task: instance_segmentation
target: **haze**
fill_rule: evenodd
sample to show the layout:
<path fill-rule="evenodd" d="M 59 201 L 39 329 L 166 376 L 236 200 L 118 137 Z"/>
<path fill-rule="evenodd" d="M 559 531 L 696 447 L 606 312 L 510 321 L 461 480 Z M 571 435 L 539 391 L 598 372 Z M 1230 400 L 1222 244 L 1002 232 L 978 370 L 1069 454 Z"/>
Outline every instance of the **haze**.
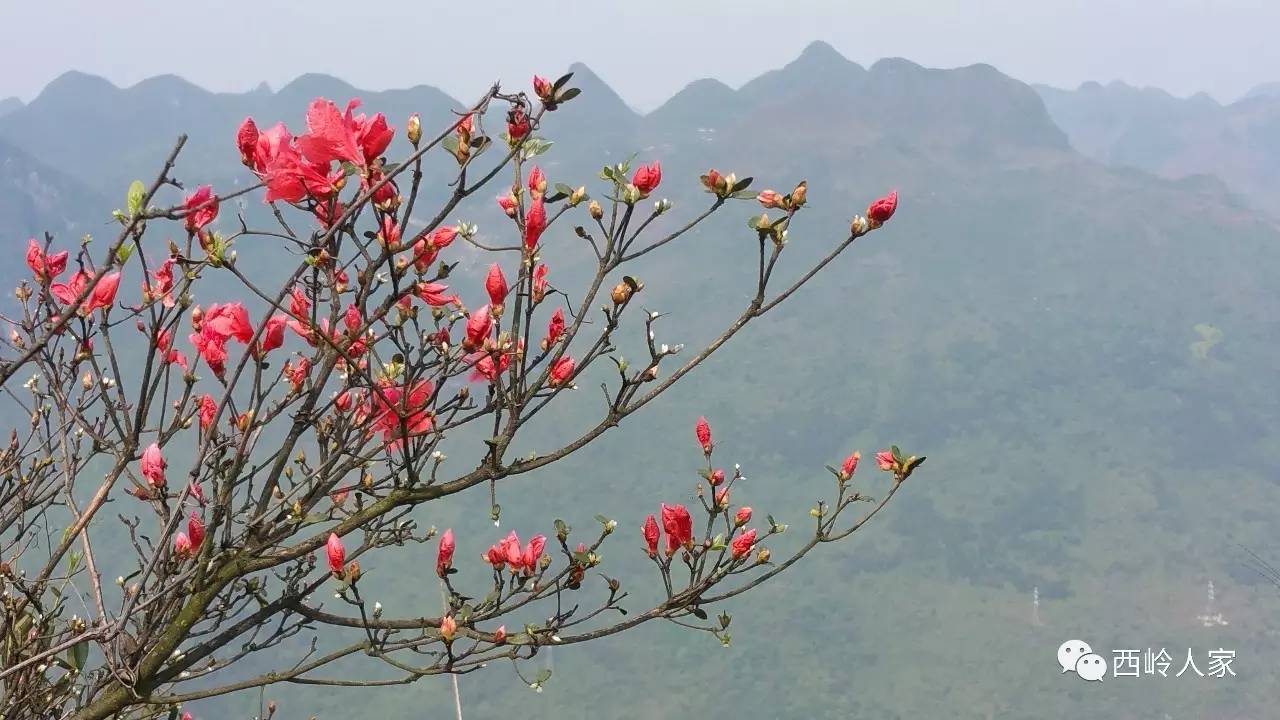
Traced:
<path fill-rule="evenodd" d="M 523 80 L 534 69 L 550 74 L 577 60 L 587 63 L 638 109 L 650 110 L 691 80 L 712 76 L 734 85 L 787 62 L 812 40 L 827 40 L 846 56 L 865 65 L 885 56 L 900 56 L 928 66 L 953 67 L 984 61 L 1021 80 L 1071 88 L 1088 79 L 1156 86 L 1182 96 L 1204 91 L 1223 102 L 1233 101 L 1252 86 L 1280 78 L 1280 47 L 1274 43 L 1274 29 L 1280 26 L 1280 4 L 1265 0 L 979 0 L 817 1 L 706 3 L 670 0 L 614 4 L 560 3 L 428 3 L 415 0 L 292 3 L 233 0 L 210 5 L 148 1 L 122 4 L 50 0 L 0 5 L 0 26 L 10 29 L 0 47 L 0 64 L 24 70 L 0 76 L 0 98 L 12 95 L 29 101 L 51 80 L 71 68 L 101 75 L 123 86 L 157 74 L 174 73 L 215 91 L 242 91 L 265 81 L 276 87 L 305 72 L 325 72 L 371 90 L 428 83 L 465 98 L 493 79 Z"/>

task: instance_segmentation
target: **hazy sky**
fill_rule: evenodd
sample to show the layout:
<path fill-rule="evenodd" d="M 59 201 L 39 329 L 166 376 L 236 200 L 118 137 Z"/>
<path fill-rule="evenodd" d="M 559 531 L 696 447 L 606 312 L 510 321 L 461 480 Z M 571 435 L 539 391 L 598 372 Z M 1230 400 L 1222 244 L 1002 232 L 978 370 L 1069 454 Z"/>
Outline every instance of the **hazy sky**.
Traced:
<path fill-rule="evenodd" d="M 810 40 L 825 39 L 848 57 L 865 65 L 885 56 L 901 56 L 935 68 L 986 62 L 1021 80 L 1073 87 L 1085 80 L 1123 80 L 1132 84 L 1159 86 L 1181 96 L 1202 90 L 1230 102 L 1256 83 L 1280 80 L 1280 0 L 744 0 L 716 2 L 705 0 L 543 0 L 521 3 L 411 0 L 207 1 L 0 0 L 0 95 L 32 99 L 47 82 L 68 69 L 84 70 L 126 86 L 154 74 L 174 73 L 214 90 L 247 90 L 264 79 L 276 88 L 304 71 L 326 72 L 370 90 L 433 83 L 457 98 L 473 96 L 495 78 L 527 83 L 530 73 L 554 74 L 574 61 L 584 61 L 635 107 L 650 110 L 691 80 L 711 75 L 735 86 L 794 57 Z"/>

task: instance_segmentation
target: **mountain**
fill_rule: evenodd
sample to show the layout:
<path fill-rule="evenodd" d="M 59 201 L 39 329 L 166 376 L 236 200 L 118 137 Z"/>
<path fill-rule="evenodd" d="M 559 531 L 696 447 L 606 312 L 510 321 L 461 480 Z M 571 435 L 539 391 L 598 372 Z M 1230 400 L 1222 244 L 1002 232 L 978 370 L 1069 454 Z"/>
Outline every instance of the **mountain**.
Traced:
<path fill-rule="evenodd" d="M 367 106 L 375 106 L 392 117 L 401 118 L 416 110 L 428 117 L 442 117 L 460 105 L 439 90 L 425 86 L 382 93 L 358 91 L 336 78 L 318 74 L 303 75 L 274 93 L 264 85 L 246 93 L 212 93 L 173 75 L 154 77 L 122 90 L 102 78 L 78 72 L 69 72 L 52 81 L 29 105 L 0 117 L 0 136 L 54 167 L 74 167 L 98 193 L 111 197 L 121 196 L 133 179 L 152 179 L 179 136 L 185 133 L 189 139 L 178 161 L 177 174 L 193 184 L 211 183 L 222 189 L 247 180 L 234 147 L 236 129 L 246 116 L 254 116 L 264 128 L 283 120 L 295 133 L 303 131 L 306 106 L 315 97 L 326 97 L 342 105 L 359 93 Z"/>
<path fill-rule="evenodd" d="M 1037 88 L 1055 122 L 1067 132 L 1073 145 L 1084 154 L 1106 163 L 1136 167 L 1171 179 L 1197 174 L 1215 175 L 1258 208 L 1280 217 L 1280 94 L 1261 86 L 1233 104 L 1221 105 L 1202 93 L 1183 99 L 1154 88 L 1136 88 L 1116 81 L 1107 85 L 1089 82 L 1072 91 L 1041 86 Z"/>
<path fill-rule="evenodd" d="M 7 98 L 0 99 L 0 117 L 23 107 L 22 101 L 15 97 L 9 97 Z"/>
<path fill-rule="evenodd" d="M 60 242 L 70 243 L 87 233 L 99 232 L 110 219 L 108 203 L 68 173 L 71 169 L 57 170 L 45 165 L 8 142 L 0 139 L 0 236 L 10 243 L 25 242 L 27 237 L 37 237 L 46 232 L 53 234 Z M 13 276 L 9 272 L 0 271 L 0 279 L 6 282 Z"/>
<path fill-rule="evenodd" d="M 1258 85 L 1252 88 L 1241 97 L 1244 100 L 1266 97 L 1275 97 L 1280 96 L 1280 82 L 1271 82 Z"/>
<path fill-rule="evenodd" d="M 1233 649 L 1254 673 L 1274 664 L 1280 597 L 1247 568 L 1241 545 L 1276 558 L 1273 510 L 1280 502 L 1280 402 L 1273 392 L 1280 310 L 1280 235 L 1274 222 L 1210 177 L 1165 177 L 1095 155 L 1110 136 L 1108 87 L 1063 94 L 1032 88 L 984 64 L 943 71 L 892 58 L 864 68 L 817 42 L 791 63 L 735 89 L 708 79 L 693 84 L 648 115 L 637 114 L 585 65 L 572 67 L 582 96 L 548 116 L 546 132 L 556 145 L 538 160 L 553 182 L 583 183 L 599 196 L 598 168 L 630 155 L 663 162 L 662 195 L 677 207 L 650 227 L 655 238 L 712 204 L 695 179 L 711 166 L 784 192 L 805 178 L 811 188 L 776 272 L 791 280 L 846 234 L 849 218 L 890 188 L 901 191 L 901 208 L 888 226 L 859 242 L 787 303 L 733 340 L 689 381 L 576 456 L 500 490 L 503 528 L 492 527 L 487 496 L 420 508 L 421 524 L 453 528 L 460 540 L 455 583 L 472 590 L 488 580 L 477 550 L 506 531 L 547 532 L 552 517 L 586 529 L 596 511 L 620 523 L 605 551 L 606 571 L 623 579 L 633 612 L 660 597 L 660 585 L 639 548 L 638 523 L 659 500 L 689 502 L 701 454 L 692 443 L 692 420 L 706 414 L 717 431 L 717 462 L 740 463 L 749 479 L 733 493 L 792 528 L 769 546 L 778 558 L 811 536 L 807 510 L 832 487 L 824 466 L 859 447 L 867 458 L 855 479 L 860 492 L 884 492 L 869 453 L 894 441 L 930 459 L 889 508 L 850 543 L 825 548 L 758 592 L 731 603 L 733 644 L 672 626 L 651 626 L 589 646 L 544 650 L 526 669 L 554 668 L 545 692 L 536 694 L 502 667 L 458 678 L 468 717 L 665 718 L 669 717 L 958 718 L 1196 717 L 1211 720 L 1270 717 L 1275 695 L 1266 683 L 1209 678 L 1115 678 L 1093 687 L 1058 672 L 1053 651 L 1067 638 L 1083 637 L 1097 648 L 1167 648 L 1179 663 L 1189 650 Z M 240 117 L 299 122 L 309 97 L 359 95 L 398 126 L 411 110 L 442 123 L 459 104 L 428 88 L 370 94 L 323 76 L 305 76 L 278 91 L 219 96 L 167 79 L 143 93 L 73 76 L 53 85 L 27 107 L 0 120 L 0 135 L 117 198 L 119 183 L 155 165 L 168 147 L 150 137 L 188 131 L 201 155 L 180 170 L 223 185 L 246 178 L 230 141 Z M 645 283 L 643 307 L 671 314 L 656 328 L 662 342 L 695 344 L 709 339 L 744 306 L 755 283 L 756 238 L 745 223 L 760 207 L 748 199 L 729 204 L 704 226 L 627 270 Z M 428 706 L 452 711 L 449 682 L 428 677 L 413 685 L 366 690 L 281 686 L 266 691 L 290 715 L 402 717 Z M 439 588 L 417 545 L 368 558 L 360 593 L 392 615 L 422 615 L 439 605 Z M 548 428 L 521 438 L 513 456 L 533 452 L 598 415 L 601 372 L 548 411 Z M 578 289 L 591 258 L 569 223 L 552 226 L 543 251 L 558 288 Z M 1214 117 L 1231 109 L 1125 90 L 1123 116 L 1158 121 L 1149 104 Z M 491 200 L 505 180 L 455 211 L 494 235 L 511 230 Z M 198 717 L 240 717 L 258 712 L 259 694 L 189 704 Z M 1200 621 L 1209 580 L 1231 625 L 1206 629 Z M 479 263 L 473 261 L 449 282 L 470 302 L 479 298 Z M 619 351 L 643 353 L 642 329 L 631 328 Z M 310 649 L 301 641 L 270 653 L 289 662 Z M 1094 92 L 1099 119 L 1078 103 Z M 431 172 L 427 182 L 439 193 L 443 173 Z"/>

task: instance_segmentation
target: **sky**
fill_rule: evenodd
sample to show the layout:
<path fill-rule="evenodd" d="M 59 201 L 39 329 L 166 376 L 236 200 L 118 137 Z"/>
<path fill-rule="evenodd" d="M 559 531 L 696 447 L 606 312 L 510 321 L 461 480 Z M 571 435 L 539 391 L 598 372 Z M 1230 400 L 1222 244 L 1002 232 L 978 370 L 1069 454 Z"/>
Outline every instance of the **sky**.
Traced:
<path fill-rule="evenodd" d="M 457 97 L 471 97 L 495 80 L 526 83 L 533 72 L 552 76 L 577 60 L 586 63 L 635 108 L 649 111 L 693 80 L 713 76 L 735 87 L 763 72 L 786 64 L 813 40 L 826 40 L 848 58 L 867 66 L 882 57 L 904 57 L 929 67 L 956 67 L 984 61 L 1020 80 L 1072 88 L 1089 79 L 1161 87 L 1181 97 L 1202 91 L 1228 103 L 1259 83 L 1280 80 L 1280 0 L 736 0 L 597 0 L 514 2 L 402 0 L 280 2 L 271 0 L 213 0 L 208 2 L 61 0 L 0 0 L 0 95 L 29 101 L 51 80 L 71 68 L 100 75 L 123 87 L 157 74 L 173 73 L 214 91 L 244 91 L 265 81 L 277 88 L 303 72 L 324 72 L 370 90 L 430 83 Z"/>

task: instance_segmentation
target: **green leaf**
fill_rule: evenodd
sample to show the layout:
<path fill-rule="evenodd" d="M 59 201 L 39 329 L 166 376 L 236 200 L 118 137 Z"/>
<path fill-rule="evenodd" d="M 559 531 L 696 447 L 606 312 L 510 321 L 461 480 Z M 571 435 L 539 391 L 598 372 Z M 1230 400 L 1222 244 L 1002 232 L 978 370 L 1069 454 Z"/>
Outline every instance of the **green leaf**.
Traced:
<path fill-rule="evenodd" d="M 550 678 L 552 674 L 552 670 L 549 668 L 544 668 L 538 675 L 535 679 L 535 684 L 541 684 L 546 682 Z"/>
<path fill-rule="evenodd" d="M 595 520 L 603 525 L 607 525 L 610 521 L 609 518 L 597 513 L 594 517 Z"/>
<path fill-rule="evenodd" d="M 572 71 L 562 76 L 555 81 L 552 86 L 554 90 L 558 90 L 564 86 L 573 76 Z"/>
<path fill-rule="evenodd" d="M 749 187 L 753 181 L 753 177 L 748 176 L 736 182 L 731 190 L 735 193 L 742 191 Z"/>
<path fill-rule="evenodd" d="M 755 199 L 758 195 L 758 193 L 752 190 L 743 190 L 731 193 L 730 197 L 737 199 Z"/>
<path fill-rule="evenodd" d="M 578 88 L 570 88 L 561 93 L 557 100 L 557 101 L 562 103 L 571 100 L 579 95 L 582 91 Z"/>
<path fill-rule="evenodd" d="M 121 266 L 125 265 L 135 250 L 135 246 L 127 243 L 121 245 L 117 250 L 116 255 L 116 259 Z"/>
<path fill-rule="evenodd" d="M 691 613 L 696 617 L 701 620 L 705 620 L 709 617 L 705 610 L 696 607 L 691 609 Z"/>
<path fill-rule="evenodd" d="M 144 205 L 146 193 L 146 187 L 140 180 L 136 180 L 128 187 L 127 198 L 127 208 L 129 216 L 136 216 L 142 212 Z"/>
<path fill-rule="evenodd" d="M 78 671 L 83 669 L 87 660 L 88 652 L 89 648 L 88 641 L 85 640 L 78 643 L 72 647 L 68 655 L 68 662 Z"/>
<path fill-rule="evenodd" d="M 564 183 L 555 183 L 554 188 L 556 192 L 565 196 L 569 196 L 574 192 L 574 188 L 571 187 Z"/>

